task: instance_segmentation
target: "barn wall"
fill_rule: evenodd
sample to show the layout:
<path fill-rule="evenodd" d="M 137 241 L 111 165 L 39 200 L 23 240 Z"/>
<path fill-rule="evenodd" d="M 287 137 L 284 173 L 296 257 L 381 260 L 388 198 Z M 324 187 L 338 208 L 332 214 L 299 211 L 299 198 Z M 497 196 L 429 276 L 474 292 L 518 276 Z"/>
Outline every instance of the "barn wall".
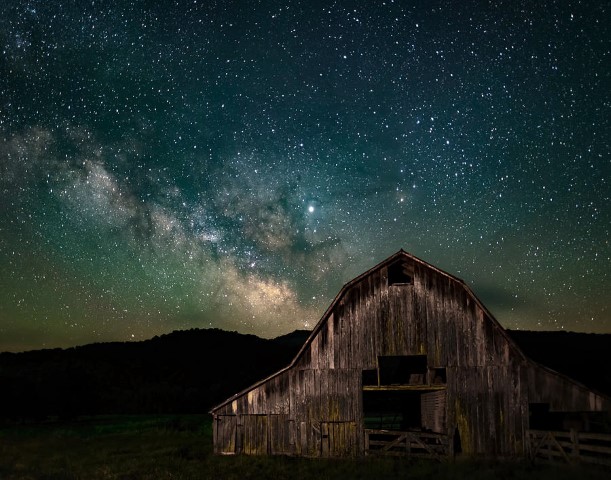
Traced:
<path fill-rule="evenodd" d="M 528 361 L 462 283 L 427 265 L 405 256 L 413 283 L 388 286 L 388 269 L 385 265 L 370 272 L 344 290 L 299 357 L 291 367 L 215 411 L 222 421 L 215 421 L 215 441 L 224 442 L 217 451 L 235 451 L 248 453 L 283 452 L 312 456 L 362 455 L 363 445 L 362 370 L 376 370 L 379 356 L 402 355 L 426 355 L 429 368 L 446 368 L 447 383 L 445 393 L 424 398 L 423 402 L 444 402 L 447 435 L 459 437 L 462 451 L 473 454 L 522 454 L 528 422 L 528 404 L 547 398 L 546 392 L 554 392 L 554 408 L 582 409 L 600 406 L 601 399 Z M 433 415 L 425 421 L 438 428 L 441 417 Z"/>
<path fill-rule="evenodd" d="M 551 411 L 561 412 L 566 411 L 580 411 L 584 412 L 607 411 L 611 409 L 611 403 L 608 398 L 597 394 L 565 377 L 556 374 L 536 364 L 532 364 L 522 371 L 523 382 L 527 385 L 529 403 L 549 403 Z"/>
<path fill-rule="evenodd" d="M 524 423 L 528 413 L 525 404 L 525 397 L 520 381 L 519 366 L 460 367 L 452 367 L 448 369 L 448 424 L 458 430 L 462 451 L 469 454 L 502 455 L 523 453 L 524 445 L 524 432 L 527 427 Z"/>

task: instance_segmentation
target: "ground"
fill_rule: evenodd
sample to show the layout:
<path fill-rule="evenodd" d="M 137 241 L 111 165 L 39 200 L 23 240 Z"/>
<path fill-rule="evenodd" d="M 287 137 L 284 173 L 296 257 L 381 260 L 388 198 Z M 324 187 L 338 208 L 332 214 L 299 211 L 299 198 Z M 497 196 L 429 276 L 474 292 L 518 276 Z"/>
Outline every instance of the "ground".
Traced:
<path fill-rule="evenodd" d="M 318 480 L 333 479 L 391 479 L 395 478 L 453 480 L 551 479 L 555 480 L 584 479 L 607 479 L 610 471 L 595 467 L 533 465 L 525 461 L 512 462 L 458 461 L 444 464 L 393 458 L 369 458 L 353 460 L 326 460 L 280 457 L 225 457 L 212 455 L 212 434 L 211 421 L 208 416 L 191 415 L 187 416 L 131 416 L 82 418 L 71 422 L 50 421 L 36 424 L 11 425 L 0 428 L 0 480 L 43 479 L 47 480 L 100 479 L 134 480 L 145 479 L 287 479 L 314 478 Z"/>

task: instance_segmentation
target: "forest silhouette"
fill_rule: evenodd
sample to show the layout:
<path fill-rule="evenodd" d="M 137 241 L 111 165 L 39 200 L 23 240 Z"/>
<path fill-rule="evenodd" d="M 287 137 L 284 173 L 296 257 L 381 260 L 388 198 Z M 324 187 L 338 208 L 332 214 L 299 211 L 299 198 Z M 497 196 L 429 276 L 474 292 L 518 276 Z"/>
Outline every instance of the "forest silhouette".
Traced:
<path fill-rule="evenodd" d="M 0 354 L 0 383 L 3 393 L 0 397 L 0 419 L 11 422 L 53 419 L 66 420 L 85 415 L 132 414 L 174 414 L 207 413 L 210 408 L 289 364 L 309 335 L 308 331 L 296 331 L 284 336 L 269 340 L 254 336 L 214 329 L 177 331 L 142 342 L 100 343 L 66 349 L 56 349 Z M 530 358 L 574 379 L 599 392 L 611 395 L 611 373 L 607 367 L 611 364 L 611 334 L 509 331 L 510 335 Z"/>

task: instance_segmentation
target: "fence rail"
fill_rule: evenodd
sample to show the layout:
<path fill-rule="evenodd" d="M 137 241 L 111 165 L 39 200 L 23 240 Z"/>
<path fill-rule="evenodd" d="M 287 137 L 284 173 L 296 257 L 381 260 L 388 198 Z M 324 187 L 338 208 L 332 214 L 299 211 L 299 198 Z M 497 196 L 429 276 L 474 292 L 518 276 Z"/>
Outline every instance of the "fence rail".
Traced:
<path fill-rule="evenodd" d="M 551 431 L 529 430 L 528 434 L 529 454 L 531 459 L 557 460 L 572 463 L 581 462 L 601 464 L 611 466 L 611 434 L 603 434 L 579 432 L 575 430 L 567 431 Z"/>
<path fill-rule="evenodd" d="M 448 436 L 443 434 L 412 431 L 399 431 L 375 429 L 365 429 L 365 451 L 367 455 L 377 455 L 406 456 L 432 458 L 441 461 L 445 460 L 448 456 L 449 450 Z"/>

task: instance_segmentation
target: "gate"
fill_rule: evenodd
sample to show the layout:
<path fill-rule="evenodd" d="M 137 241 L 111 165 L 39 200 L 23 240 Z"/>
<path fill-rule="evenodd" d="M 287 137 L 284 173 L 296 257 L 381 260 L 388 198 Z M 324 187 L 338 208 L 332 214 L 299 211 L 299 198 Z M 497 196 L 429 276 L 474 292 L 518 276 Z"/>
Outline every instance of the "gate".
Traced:
<path fill-rule="evenodd" d="M 611 434 L 604 434 L 572 431 L 552 431 L 528 430 L 527 435 L 528 439 L 529 453 L 531 460 L 541 459 L 573 463 L 581 462 L 601 464 L 611 466 Z"/>
<path fill-rule="evenodd" d="M 365 451 L 366 455 L 386 455 L 420 457 L 444 461 L 449 456 L 449 443 L 448 436 L 443 434 L 414 431 L 401 431 L 370 429 L 365 429 Z"/>

